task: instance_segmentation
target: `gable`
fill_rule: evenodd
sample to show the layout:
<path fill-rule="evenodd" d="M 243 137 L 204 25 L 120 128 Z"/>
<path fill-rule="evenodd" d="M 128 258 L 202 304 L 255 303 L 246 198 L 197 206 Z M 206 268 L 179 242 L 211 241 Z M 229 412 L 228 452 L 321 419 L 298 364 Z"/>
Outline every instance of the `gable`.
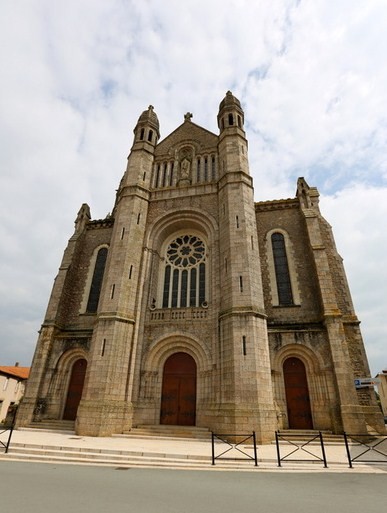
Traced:
<path fill-rule="evenodd" d="M 173 155 L 175 150 L 185 144 L 193 145 L 197 147 L 197 152 L 200 153 L 212 151 L 213 152 L 217 150 L 218 136 L 209 131 L 190 121 L 187 120 L 170 134 L 155 147 L 155 155 L 156 157 Z"/>

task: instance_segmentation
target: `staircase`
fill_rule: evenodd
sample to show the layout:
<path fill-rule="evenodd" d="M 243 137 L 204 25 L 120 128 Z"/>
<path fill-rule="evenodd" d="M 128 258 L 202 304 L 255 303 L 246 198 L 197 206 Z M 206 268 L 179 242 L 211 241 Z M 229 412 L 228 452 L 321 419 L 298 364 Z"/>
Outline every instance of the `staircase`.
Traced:
<path fill-rule="evenodd" d="M 314 437 L 318 437 L 310 443 L 315 444 L 315 443 L 319 444 L 320 443 L 318 430 L 302 430 L 291 429 L 287 430 L 281 430 L 277 432 L 280 436 L 279 443 L 286 443 L 287 440 L 298 442 L 307 441 L 312 439 Z M 321 431 L 324 443 L 334 444 L 337 443 L 343 444 L 343 435 L 334 434 L 330 431 Z"/>
<path fill-rule="evenodd" d="M 20 431 L 27 430 L 39 430 L 43 432 L 54 432 L 66 434 L 75 434 L 75 421 L 61 420 L 42 420 L 44 421 L 33 422 L 26 426 L 18 428 Z"/>
<path fill-rule="evenodd" d="M 202 428 L 194 426 L 181 426 L 159 425 L 140 425 L 131 429 L 131 430 L 118 435 L 112 435 L 115 437 L 123 437 L 145 439 L 159 439 L 161 440 L 166 439 L 195 440 L 200 440 L 202 441 L 211 440 L 211 433 L 208 428 Z"/>

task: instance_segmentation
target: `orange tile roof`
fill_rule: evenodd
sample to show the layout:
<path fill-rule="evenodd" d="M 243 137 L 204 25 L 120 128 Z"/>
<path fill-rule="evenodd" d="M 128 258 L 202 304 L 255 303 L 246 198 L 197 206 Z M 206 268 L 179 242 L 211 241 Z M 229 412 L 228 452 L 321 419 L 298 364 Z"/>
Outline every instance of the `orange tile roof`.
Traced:
<path fill-rule="evenodd" d="M 7 374 L 14 377 L 22 379 L 26 379 L 29 377 L 30 367 L 8 366 L 0 366 L 0 373 Z"/>

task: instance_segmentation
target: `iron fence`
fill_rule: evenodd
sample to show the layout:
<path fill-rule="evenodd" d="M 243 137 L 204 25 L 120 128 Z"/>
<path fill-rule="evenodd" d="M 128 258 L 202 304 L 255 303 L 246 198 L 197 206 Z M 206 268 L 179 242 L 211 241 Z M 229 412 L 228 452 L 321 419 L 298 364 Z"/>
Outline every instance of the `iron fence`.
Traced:
<path fill-rule="evenodd" d="M 5 453 L 8 453 L 9 446 L 11 441 L 13 430 L 14 430 L 16 414 L 16 409 L 15 411 L 12 418 L 12 420 L 8 423 L 3 424 L 5 425 L 0 425 L 0 445 L 0 449 L 5 449 Z M 4 434 L 6 436 L 3 437 L 7 440 L 5 441 L 4 442 L 1 438 Z M 6 435 L 5 434 L 8 433 L 8 439 Z"/>
<path fill-rule="evenodd" d="M 327 468 L 327 462 L 323 439 L 322 433 L 320 431 L 315 434 L 284 434 L 278 431 L 275 432 L 277 455 L 278 466 L 281 467 L 283 462 L 318 462 L 322 462 L 325 468 Z M 283 441 L 282 448 L 290 446 L 290 452 L 287 452 L 285 455 L 281 456 L 281 442 Z M 302 456 L 295 458 L 291 458 L 297 454 Z M 321 451 L 321 455 L 315 453 Z M 314 446 L 310 445 L 314 442 Z M 308 458 L 303 456 L 308 455 Z"/>
<path fill-rule="evenodd" d="M 387 435 L 383 435 L 377 434 L 373 435 L 369 434 L 349 434 L 345 432 L 343 433 L 344 439 L 349 464 L 349 468 L 353 468 L 353 463 L 370 463 L 387 464 Z"/>
<path fill-rule="evenodd" d="M 215 465 L 215 460 L 219 459 L 235 461 L 241 461 L 250 460 L 254 461 L 254 465 L 258 466 L 257 450 L 256 443 L 256 436 L 254 431 L 252 434 L 216 434 L 212 431 L 212 465 Z M 219 454 L 215 456 L 215 442 L 216 440 L 220 441 L 228 446 L 228 448 Z M 249 440 L 253 442 L 253 455 L 249 454 L 241 448 L 242 444 L 246 444 Z M 230 451 L 234 451 L 233 450 L 240 454 L 245 457 L 230 457 Z M 229 440 L 236 440 L 239 439 L 239 441 L 233 442 Z M 229 453 L 229 457 L 225 457 L 223 456 Z"/>

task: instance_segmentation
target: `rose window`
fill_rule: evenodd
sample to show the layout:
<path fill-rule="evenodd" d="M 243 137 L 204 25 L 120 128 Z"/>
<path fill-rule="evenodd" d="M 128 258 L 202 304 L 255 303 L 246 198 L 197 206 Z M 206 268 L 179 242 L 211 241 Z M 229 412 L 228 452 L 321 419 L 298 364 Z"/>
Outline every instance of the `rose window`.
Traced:
<path fill-rule="evenodd" d="M 189 267 L 197 264 L 205 258 L 205 248 L 203 243 L 197 236 L 184 235 L 186 236 L 179 237 L 170 243 L 167 250 L 167 259 L 174 267 Z"/>
<path fill-rule="evenodd" d="M 162 300 L 162 308 L 168 308 L 195 307 L 206 305 L 206 272 L 205 255 L 206 251 L 205 244 L 198 236 L 184 234 L 173 239 L 168 245 L 166 251 L 163 293 Z"/>

